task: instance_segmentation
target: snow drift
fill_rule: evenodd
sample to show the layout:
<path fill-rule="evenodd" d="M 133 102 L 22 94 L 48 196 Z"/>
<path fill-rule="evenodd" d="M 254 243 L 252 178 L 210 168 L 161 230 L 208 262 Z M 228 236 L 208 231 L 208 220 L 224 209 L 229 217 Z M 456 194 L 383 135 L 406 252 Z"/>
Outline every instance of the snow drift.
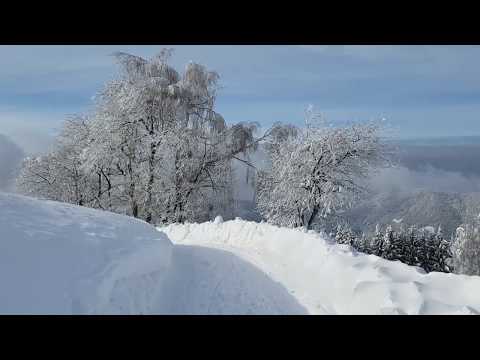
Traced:
<path fill-rule="evenodd" d="M 19 196 L 0 193 L 0 314 L 46 314 L 149 313 L 157 291 L 163 290 L 161 286 L 170 264 L 173 245 L 166 236 L 144 222 L 123 216 L 49 201 L 41 201 Z"/>
<path fill-rule="evenodd" d="M 162 229 L 175 244 L 187 244 L 227 250 L 259 268 L 273 280 L 281 283 L 310 314 L 478 314 L 480 310 L 480 277 L 449 274 L 432 272 L 427 274 L 420 268 L 408 266 L 397 261 L 389 261 L 375 256 L 354 252 L 348 246 L 335 244 L 325 240 L 317 233 L 277 227 L 262 223 L 247 222 L 238 220 L 224 222 L 218 221 L 199 224 L 171 225 Z M 257 292 L 263 293 L 260 287 Z"/>

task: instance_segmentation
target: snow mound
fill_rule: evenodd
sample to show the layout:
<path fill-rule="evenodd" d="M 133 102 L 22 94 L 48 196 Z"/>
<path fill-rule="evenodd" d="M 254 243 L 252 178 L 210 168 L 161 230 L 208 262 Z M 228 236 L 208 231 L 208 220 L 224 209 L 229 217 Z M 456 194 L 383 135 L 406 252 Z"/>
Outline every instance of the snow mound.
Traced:
<path fill-rule="evenodd" d="M 262 223 L 234 220 L 216 224 L 211 223 L 174 225 L 158 229 L 168 235 L 175 244 L 193 245 L 219 249 L 229 251 L 260 269 L 271 279 L 283 285 L 310 314 L 480 314 L 480 277 L 449 274 L 435 272 L 427 274 L 420 268 L 408 266 L 397 261 L 388 261 L 378 257 L 355 252 L 345 245 L 338 245 L 324 239 L 317 233 L 277 227 Z M 259 296 L 263 288 L 258 288 Z"/>
<path fill-rule="evenodd" d="M 166 236 L 144 222 L 132 218 L 101 211 L 48 201 L 42 201 L 20 196 L 0 193 L 0 314 L 43 314 L 150 313 L 153 302 L 163 290 L 162 285 L 170 267 L 173 245 Z"/>

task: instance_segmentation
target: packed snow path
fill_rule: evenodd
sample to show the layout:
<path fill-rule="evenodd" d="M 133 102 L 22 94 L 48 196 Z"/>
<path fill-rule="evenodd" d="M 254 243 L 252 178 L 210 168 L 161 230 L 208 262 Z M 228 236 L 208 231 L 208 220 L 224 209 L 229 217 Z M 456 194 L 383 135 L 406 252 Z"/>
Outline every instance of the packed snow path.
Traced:
<path fill-rule="evenodd" d="M 254 266 L 231 253 L 221 250 L 198 246 L 192 246 L 176 245 L 173 252 L 171 275 L 165 283 L 164 294 L 156 305 L 157 312 L 167 314 L 307 314 L 306 310 L 298 302 L 281 284 L 274 281 Z"/>
<path fill-rule="evenodd" d="M 480 277 L 435 273 L 426 274 L 417 268 L 353 252 L 347 247 L 330 243 L 317 234 L 239 220 L 224 222 L 220 220 L 199 224 L 172 225 L 157 230 L 144 222 L 124 216 L 59 203 L 0 193 L 0 314 L 307 314 L 478 314 L 480 310 Z"/>
<path fill-rule="evenodd" d="M 338 245 L 325 240 L 317 233 L 277 227 L 262 223 L 247 222 L 240 219 L 224 222 L 220 220 L 198 224 L 172 225 L 159 229 L 167 234 L 174 244 L 184 244 L 202 246 L 224 250 L 235 254 L 265 273 L 271 280 L 281 283 L 310 314 L 480 314 L 480 277 L 438 273 L 425 274 L 422 269 L 406 265 L 398 261 L 392 262 L 375 256 L 354 252 L 348 246 Z"/>

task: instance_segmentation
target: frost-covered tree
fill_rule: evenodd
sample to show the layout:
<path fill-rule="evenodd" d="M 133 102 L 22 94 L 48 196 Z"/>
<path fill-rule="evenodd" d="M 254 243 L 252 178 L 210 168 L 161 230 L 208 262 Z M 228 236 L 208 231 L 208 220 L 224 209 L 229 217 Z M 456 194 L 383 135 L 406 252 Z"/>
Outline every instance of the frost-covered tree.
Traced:
<path fill-rule="evenodd" d="M 346 127 L 332 127 L 322 125 L 312 113 L 307 113 L 307 122 L 304 128 L 283 127 L 271 132 L 276 136 L 271 138 L 267 148 L 271 164 L 270 169 L 258 173 L 257 206 L 261 214 L 271 223 L 283 226 L 311 228 L 320 218 L 326 216 L 337 208 L 347 204 L 364 190 L 359 180 L 366 177 L 374 167 L 383 165 L 386 161 L 385 152 L 386 148 L 380 138 L 380 127 L 377 123 L 359 124 Z"/>
<path fill-rule="evenodd" d="M 219 76 L 201 65 L 192 62 L 188 64 L 183 72 L 179 72 L 169 65 L 171 50 L 162 50 L 159 54 L 148 60 L 125 53 L 116 53 L 115 58 L 121 67 L 117 77 L 106 85 L 96 98 L 95 110 L 88 116 L 71 124 L 67 123 L 55 150 L 45 158 L 31 159 L 25 163 L 23 181 L 30 194 L 126 214 L 143 219 L 148 222 L 166 223 L 207 220 L 219 214 L 229 217 L 233 208 L 232 189 L 232 160 L 248 164 L 248 153 L 255 149 L 260 139 L 255 139 L 256 124 L 241 123 L 228 126 L 222 116 L 214 110 Z M 28 187 L 27 183 L 33 181 L 35 186 Z M 237 158 L 241 153 L 245 159 Z"/>
<path fill-rule="evenodd" d="M 336 242 L 340 244 L 344 244 L 352 246 L 357 245 L 358 247 L 359 243 L 359 240 L 356 235 L 348 224 L 339 224 L 336 231 L 335 238 Z"/>
<path fill-rule="evenodd" d="M 452 272 L 453 268 L 452 263 L 452 259 L 451 242 L 444 238 L 440 225 L 437 231 L 433 233 L 424 229 L 419 229 L 415 226 L 411 226 L 406 230 L 402 226 L 395 230 L 389 224 L 382 233 L 378 223 L 373 233 L 364 233 L 360 235 L 356 235 L 346 229 L 344 225 L 340 225 L 333 236 L 338 243 L 347 243 L 358 251 L 378 256 L 393 261 L 397 260 L 409 265 L 421 267 L 427 272 L 437 271 L 438 272 Z"/>
<path fill-rule="evenodd" d="M 473 224 L 466 224 L 457 228 L 452 248 L 452 254 L 453 260 L 452 262 L 455 273 L 470 275 L 480 275 L 480 234 L 478 230 L 478 227 Z"/>
<path fill-rule="evenodd" d="M 395 238 L 393 230 L 391 225 L 388 225 L 386 229 L 383 237 L 382 246 L 381 250 L 382 256 L 388 259 L 392 259 L 394 258 L 395 250 Z"/>
<path fill-rule="evenodd" d="M 181 74 L 168 64 L 171 51 L 165 50 L 149 61 L 123 52 L 115 55 L 122 69 L 119 78 L 108 84 L 98 97 L 96 114 L 92 122 L 98 136 L 90 143 L 85 152 L 86 162 L 89 166 L 107 167 L 118 184 L 119 198 L 123 198 L 129 205 L 126 212 L 149 222 L 160 222 L 164 223 L 206 220 L 220 210 L 225 216 L 232 204 L 232 175 L 231 162 L 240 153 L 246 154 L 255 147 L 258 140 L 254 138 L 255 125 L 244 123 L 228 126 L 222 116 L 214 110 L 219 76 L 199 64 L 189 63 Z"/>
<path fill-rule="evenodd" d="M 413 226 L 409 226 L 405 233 L 402 234 L 404 245 L 403 247 L 404 251 L 404 262 L 416 266 L 421 266 L 421 260 L 419 256 L 419 252 L 418 249 L 420 249 L 422 245 L 422 240 L 418 238 L 418 232 L 417 228 L 414 224 Z"/>
<path fill-rule="evenodd" d="M 38 197 L 48 199 L 63 201 L 60 189 L 56 186 L 57 182 L 56 169 L 52 155 L 46 155 L 44 156 L 28 157 L 24 159 L 21 170 L 16 182 L 17 191 L 24 194 Z"/>
<path fill-rule="evenodd" d="M 370 254 L 374 254 L 380 256 L 381 256 L 383 247 L 384 247 L 383 242 L 383 234 L 381 233 L 380 226 L 378 223 L 375 228 L 375 231 L 369 243 L 369 247 L 366 252 Z"/>
<path fill-rule="evenodd" d="M 444 237 L 443 231 L 440 224 L 435 235 L 435 241 L 436 245 L 435 249 L 436 267 L 435 266 L 436 271 L 449 272 L 453 272 L 452 255 L 452 243 Z"/>
<path fill-rule="evenodd" d="M 359 236 L 355 239 L 353 247 L 360 252 L 361 252 L 369 254 L 371 253 L 370 251 L 371 241 L 365 233 L 361 233 L 360 236 Z"/>
<path fill-rule="evenodd" d="M 75 117 L 65 121 L 62 129 L 55 142 L 53 150 L 44 156 L 34 157 L 30 157 L 25 159 L 19 176 L 17 180 L 17 189 L 23 193 L 49 199 L 81 205 L 87 205 L 93 200 L 92 187 L 92 178 L 90 173 L 85 172 L 82 168 L 81 158 L 85 145 L 88 140 L 89 129 L 85 118 L 79 117 Z"/>

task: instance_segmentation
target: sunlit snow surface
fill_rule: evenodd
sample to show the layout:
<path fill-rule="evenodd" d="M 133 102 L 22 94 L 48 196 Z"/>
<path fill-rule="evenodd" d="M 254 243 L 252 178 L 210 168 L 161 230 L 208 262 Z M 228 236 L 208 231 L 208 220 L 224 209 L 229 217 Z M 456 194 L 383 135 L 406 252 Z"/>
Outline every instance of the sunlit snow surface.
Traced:
<path fill-rule="evenodd" d="M 169 269 L 173 246 L 166 236 L 143 222 L 127 217 L 54 202 L 33 200 L 29 198 L 0 193 L 0 314 L 61 314 L 110 313 L 140 313 L 152 311 L 150 304 Z"/>
<path fill-rule="evenodd" d="M 221 223 L 212 223 L 173 225 L 162 229 L 175 244 L 193 245 L 219 249 L 230 252 L 258 268 L 273 281 L 281 284 L 309 314 L 480 314 L 480 277 L 437 273 L 425 274 L 422 269 L 395 262 L 385 260 L 375 256 L 352 252 L 348 246 L 333 244 L 315 233 L 277 227 L 262 223 L 246 222 L 238 219 Z M 262 294 L 265 289 L 257 288 L 258 293 Z"/>
<path fill-rule="evenodd" d="M 0 193 L 0 314 L 307 314 L 470 314 L 480 312 L 480 278 L 438 273 L 425 274 L 419 269 L 376 257 L 353 253 L 346 247 L 329 243 L 316 234 L 239 220 L 223 222 L 219 217 L 213 223 L 174 225 L 157 230 L 144 222 L 123 216 L 69 205 Z"/>

